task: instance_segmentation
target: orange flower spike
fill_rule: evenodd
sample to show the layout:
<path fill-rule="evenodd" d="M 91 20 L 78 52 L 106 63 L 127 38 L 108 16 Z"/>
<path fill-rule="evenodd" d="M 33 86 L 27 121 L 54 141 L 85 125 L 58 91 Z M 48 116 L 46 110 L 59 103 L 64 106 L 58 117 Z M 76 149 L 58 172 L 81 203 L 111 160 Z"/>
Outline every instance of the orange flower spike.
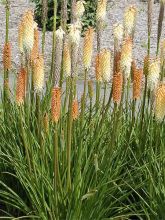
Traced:
<path fill-rule="evenodd" d="M 143 75 L 143 70 L 141 69 L 136 69 L 133 73 L 133 99 L 135 100 L 140 98 L 141 92 L 142 79 Z"/>
<path fill-rule="evenodd" d="M 3 56 L 3 61 L 4 69 L 6 70 L 10 70 L 11 68 L 11 45 L 9 42 L 4 45 Z"/>
<path fill-rule="evenodd" d="M 101 58 L 100 54 L 97 54 L 95 61 L 95 68 L 96 80 L 100 82 L 102 81 L 101 67 L 100 60 L 100 56 Z"/>
<path fill-rule="evenodd" d="M 113 91 L 112 95 L 114 103 L 115 103 L 119 104 L 121 100 L 122 90 L 123 81 L 123 77 L 121 72 L 117 73 L 115 73 L 113 77 Z"/>
<path fill-rule="evenodd" d="M 26 79 L 26 72 L 24 68 L 21 68 L 19 73 L 18 74 L 17 80 L 16 91 L 16 102 L 18 106 L 22 105 L 24 103 L 25 95 Z"/>
<path fill-rule="evenodd" d="M 75 99 L 74 101 L 73 99 L 72 108 L 72 116 L 73 120 L 76 120 L 78 118 L 79 114 L 79 105 L 77 99 Z"/>
<path fill-rule="evenodd" d="M 61 88 L 57 87 L 56 87 L 54 89 L 53 87 L 52 94 L 51 105 L 51 109 L 52 121 L 56 123 L 59 121 L 61 108 Z"/>
<path fill-rule="evenodd" d="M 117 51 L 114 58 L 114 73 L 122 71 L 121 70 L 120 64 L 121 58 L 121 52 L 119 51 Z"/>

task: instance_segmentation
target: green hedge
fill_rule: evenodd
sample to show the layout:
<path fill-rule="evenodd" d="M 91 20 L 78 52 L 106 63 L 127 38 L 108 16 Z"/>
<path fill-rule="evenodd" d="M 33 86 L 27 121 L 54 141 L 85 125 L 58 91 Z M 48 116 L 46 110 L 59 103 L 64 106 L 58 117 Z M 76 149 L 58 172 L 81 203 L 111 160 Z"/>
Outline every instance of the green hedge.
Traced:
<path fill-rule="evenodd" d="M 96 1 L 87 0 L 85 6 L 85 13 L 82 19 L 83 25 L 84 23 L 84 28 L 88 27 L 89 26 L 94 26 L 95 24 L 95 19 L 96 5 Z M 35 17 L 39 25 L 39 27 L 42 27 L 42 18 L 41 20 L 42 12 L 42 5 L 41 0 L 32 0 L 32 2 L 35 2 L 36 6 L 35 13 Z M 48 17 L 47 30 L 52 30 L 53 24 L 53 0 L 48 0 Z M 57 26 L 61 25 L 60 24 L 60 20 L 61 4 L 59 0 L 58 4 L 57 17 Z M 69 18 L 68 23 L 70 23 L 70 0 L 68 3 L 68 16 Z"/>

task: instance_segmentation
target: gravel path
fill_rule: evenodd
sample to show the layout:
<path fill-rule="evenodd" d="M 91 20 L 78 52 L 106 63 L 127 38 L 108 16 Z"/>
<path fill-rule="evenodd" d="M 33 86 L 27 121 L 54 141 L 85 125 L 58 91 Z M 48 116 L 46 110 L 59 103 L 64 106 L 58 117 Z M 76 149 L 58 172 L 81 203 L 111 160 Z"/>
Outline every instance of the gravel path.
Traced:
<path fill-rule="evenodd" d="M 136 28 L 134 46 L 134 56 L 138 61 L 139 64 L 141 64 L 146 53 L 147 37 L 147 4 L 139 1 L 140 0 L 111 0 L 108 5 L 107 26 L 106 30 L 104 32 L 102 42 L 102 48 L 108 48 L 113 49 L 113 24 L 117 22 L 122 22 L 124 10 L 126 6 L 133 4 L 138 7 L 138 12 Z M 11 45 L 12 43 L 12 52 L 13 68 L 19 66 L 19 59 L 17 43 L 18 30 L 18 26 L 21 16 L 27 9 L 35 7 L 29 0 L 11 0 L 11 6 L 10 27 L 10 32 L 9 30 Z M 159 4 L 155 4 L 154 9 L 152 33 L 151 39 L 152 51 L 153 56 L 154 56 L 156 48 L 157 24 L 157 21 L 159 13 Z M 4 46 L 5 32 L 5 12 L 4 5 L 0 5 L 0 28 L 1 32 L 0 39 L 0 54 L 2 54 L 3 44 Z M 46 37 L 46 52 L 45 56 L 47 65 L 49 64 L 51 59 L 51 51 L 52 33 L 47 32 Z M 0 63 L 1 63 L 0 67 L 2 70 L 2 57 L 0 57 Z M 165 37 L 165 30 L 163 29 L 162 37 Z"/>

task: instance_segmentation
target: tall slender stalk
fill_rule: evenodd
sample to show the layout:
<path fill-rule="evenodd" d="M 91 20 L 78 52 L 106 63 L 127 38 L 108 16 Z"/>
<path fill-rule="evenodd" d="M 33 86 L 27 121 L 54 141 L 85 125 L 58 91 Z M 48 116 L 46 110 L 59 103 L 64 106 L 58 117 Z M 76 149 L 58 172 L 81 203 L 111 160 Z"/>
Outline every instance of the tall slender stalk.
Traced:
<path fill-rule="evenodd" d="M 41 102 L 40 98 L 40 94 L 41 93 L 37 92 L 36 97 L 36 108 L 37 122 L 38 128 L 37 126 L 38 131 L 37 129 L 39 143 L 41 144 L 41 138 L 42 140 L 41 131 L 41 103 L 39 102 Z"/>
<path fill-rule="evenodd" d="M 164 16 L 164 5 L 165 3 L 161 0 L 160 3 L 160 9 L 158 22 L 158 26 L 157 39 L 157 48 L 156 55 L 158 55 L 159 51 L 160 40 L 162 32 L 162 27 Z"/>
<path fill-rule="evenodd" d="M 67 11 L 67 6 L 68 0 L 62 0 L 61 5 L 62 3 L 61 10 L 61 26 L 62 28 L 66 33 L 67 23 L 68 16 Z"/>
<path fill-rule="evenodd" d="M 26 157 L 30 173 L 32 172 L 32 166 L 30 158 L 29 149 L 29 148 L 26 137 L 26 133 L 24 129 L 23 122 L 22 107 L 21 105 L 19 109 L 19 114 L 20 128 L 23 144 L 25 148 Z"/>
<path fill-rule="evenodd" d="M 51 72 L 50 77 L 51 75 L 51 80 L 53 80 L 53 76 L 55 67 L 55 58 L 54 60 L 55 54 L 55 50 L 56 44 L 55 46 L 56 42 L 56 23 L 57 9 L 57 0 L 52 1 L 54 2 L 54 10 L 53 25 L 53 36 L 52 51 L 52 55 L 51 68 Z"/>
<path fill-rule="evenodd" d="M 68 113 L 67 130 L 67 191 L 70 191 L 71 189 L 71 153 L 72 137 L 72 125 L 73 121 L 72 114 L 72 110 L 73 94 L 73 78 L 71 78 L 70 87 L 69 104 L 68 109 Z"/>
<path fill-rule="evenodd" d="M 148 25 L 147 23 L 148 29 L 148 51 L 147 49 L 148 53 L 148 57 L 150 55 L 150 51 L 151 41 L 150 43 L 151 39 L 151 35 L 152 23 L 152 9 L 153 5 L 152 7 L 153 3 L 153 0 L 148 0 Z"/>
<path fill-rule="evenodd" d="M 88 71 L 89 70 L 85 69 L 84 82 L 84 89 L 82 98 L 82 102 L 81 115 L 81 124 L 83 124 L 85 110 L 86 104 L 86 99 L 87 85 L 87 75 Z"/>
<path fill-rule="evenodd" d="M 71 0 L 71 23 L 74 23 L 76 18 L 75 14 L 76 12 L 75 5 L 76 7 L 76 0 Z"/>
<path fill-rule="evenodd" d="M 45 37 L 46 31 L 47 19 L 48 5 L 48 1 L 46 0 L 42 0 L 42 53 L 44 56 L 45 48 Z"/>

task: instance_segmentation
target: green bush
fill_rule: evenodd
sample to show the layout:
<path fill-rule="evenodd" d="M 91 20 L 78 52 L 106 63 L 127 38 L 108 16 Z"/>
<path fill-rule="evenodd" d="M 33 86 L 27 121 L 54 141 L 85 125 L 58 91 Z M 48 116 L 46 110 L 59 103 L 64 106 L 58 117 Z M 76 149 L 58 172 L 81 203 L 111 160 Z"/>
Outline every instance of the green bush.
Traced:
<path fill-rule="evenodd" d="M 82 19 L 83 25 L 84 23 L 84 28 L 85 28 L 89 26 L 95 26 L 95 16 L 96 6 L 96 2 L 94 1 L 87 0 L 85 6 L 85 13 Z M 32 0 L 33 3 L 34 1 L 36 5 L 35 12 L 35 17 L 39 25 L 39 27 L 42 27 L 42 2 L 39 0 Z M 48 0 L 48 15 L 47 30 L 52 30 L 53 26 L 53 0 Z M 61 1 L 58 2 L 57 19 L 57 26 L 61 25 L 60 24 L 60 20 L 61 6 Z M 70 0 L 68 3 L 68 14 L 69 20 L 68 18 L 68 23 L 70 23 Z"/>

